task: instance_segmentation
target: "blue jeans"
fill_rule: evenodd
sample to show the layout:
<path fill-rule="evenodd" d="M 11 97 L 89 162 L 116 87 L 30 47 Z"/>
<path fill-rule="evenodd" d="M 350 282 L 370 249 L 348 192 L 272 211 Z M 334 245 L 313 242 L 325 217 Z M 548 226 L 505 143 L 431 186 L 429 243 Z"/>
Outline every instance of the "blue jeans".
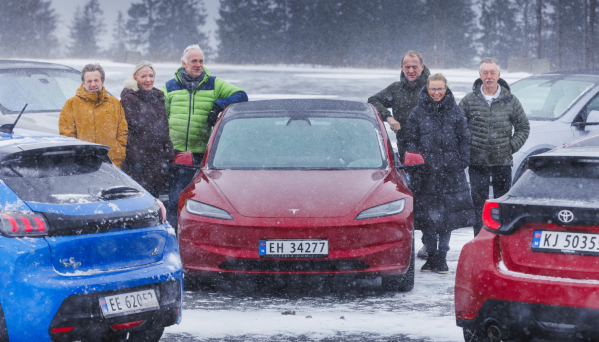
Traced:
<path fill-rule="evenodd" d="M 428 229 L 428 227 L 422 230 L 422 241 L 426 248 L 427 253 L 433 252 L 437 250 L 440 252 L 446 253 L 450 250 L 449 243 L 451 235 L 451 231 L 444 232 L 438 233 L 433 229 Z"/>
<path fill-rule="evenodd" d="M 172 227 L 177 231 L 178 213 L 178 202 L 180 194 L 192 181 L 197 169 L 181 168 L 174 167 L 174 171 L 172 171 L 172 179 L 169 190 L 169 202 L 167 208 L 167 220 Z M 203 153 L 194 153 L 193 155 L 194 165 L 200 165 L 203 158 Z"/>

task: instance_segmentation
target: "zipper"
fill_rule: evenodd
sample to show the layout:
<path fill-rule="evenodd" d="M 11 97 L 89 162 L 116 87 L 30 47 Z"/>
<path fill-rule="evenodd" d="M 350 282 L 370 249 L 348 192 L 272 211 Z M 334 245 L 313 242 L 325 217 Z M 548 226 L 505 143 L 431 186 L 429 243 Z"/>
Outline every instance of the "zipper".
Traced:
<path fill-rule="evenodd" d="M 186 152 L 188 148 L 188 141 L 190 125 L 190 120 L 192 113 L 193 108 L 195 108 L 192 105 L 192 101 L 195 97 L 195 90 L 192 92 L 190 91 L 189 107 L 188 112 L 188 121 L 186 137 L 185 150 Z"/>

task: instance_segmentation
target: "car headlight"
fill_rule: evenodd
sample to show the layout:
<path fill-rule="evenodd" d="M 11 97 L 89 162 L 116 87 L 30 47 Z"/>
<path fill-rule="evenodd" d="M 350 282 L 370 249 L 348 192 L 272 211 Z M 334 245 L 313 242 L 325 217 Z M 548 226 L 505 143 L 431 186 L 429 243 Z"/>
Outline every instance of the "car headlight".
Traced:
<path fill-rule="evenodd" d="M 220 219 L 229 220 L 233 220 L 233 217 L 226 211 L 222 209 L 193 200 L 187 199 L 186 204 L 186 210 L 190 213 L 196 215 Z"/>
<path fill-rule="evenodd" d="M 367 209 L 361 212 L 354 220 L 359 220 L 368 219 L 387 216 L 395 215 L 403 212 L 405 205 L 405 199 L 402 199 L 395 201 L 384 204 Z"/>

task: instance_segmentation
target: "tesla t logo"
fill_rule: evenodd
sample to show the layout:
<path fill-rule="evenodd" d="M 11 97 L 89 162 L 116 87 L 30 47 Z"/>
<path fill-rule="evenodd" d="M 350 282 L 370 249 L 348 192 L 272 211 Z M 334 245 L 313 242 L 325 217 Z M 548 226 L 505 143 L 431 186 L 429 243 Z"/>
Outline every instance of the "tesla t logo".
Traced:
<path fill-rule="evenodd" d="M 298 210 L 299 212 L 299 209 L 288 209 L 289 211 L 293 211 L 291 212 L 295 215 Z"/>
<path fill-rule="evenodd" d="M 564 223 L 568 223 L 572 221 L 573 221 L 574 217 L 573 213 L 571 211 L 567 210 L 563 210 L 559 212 L 558 215 L 559 220 L 563 222 Z"/>

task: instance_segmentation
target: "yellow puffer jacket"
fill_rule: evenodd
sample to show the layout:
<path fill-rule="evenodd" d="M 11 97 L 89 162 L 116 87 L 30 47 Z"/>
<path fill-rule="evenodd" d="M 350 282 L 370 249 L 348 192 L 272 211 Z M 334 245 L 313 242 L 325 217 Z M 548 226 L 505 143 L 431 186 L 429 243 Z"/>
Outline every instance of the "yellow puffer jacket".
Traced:
<path fill-rule="evenodd" d="M 126 149 L 128 129 L 124 111 L 118 99 L 109 95 L 104 88 L 99 94 L 95 93 L 88 93 L 81 84 L 75 96 L 67 100 L 61 111 L 59 121 L 59 131 L 60 135 L 71 137 L 90 142 L 106 145 L 110 148 L 108 154 L 112 161 L 119 169 L 126 156 Z"/>

